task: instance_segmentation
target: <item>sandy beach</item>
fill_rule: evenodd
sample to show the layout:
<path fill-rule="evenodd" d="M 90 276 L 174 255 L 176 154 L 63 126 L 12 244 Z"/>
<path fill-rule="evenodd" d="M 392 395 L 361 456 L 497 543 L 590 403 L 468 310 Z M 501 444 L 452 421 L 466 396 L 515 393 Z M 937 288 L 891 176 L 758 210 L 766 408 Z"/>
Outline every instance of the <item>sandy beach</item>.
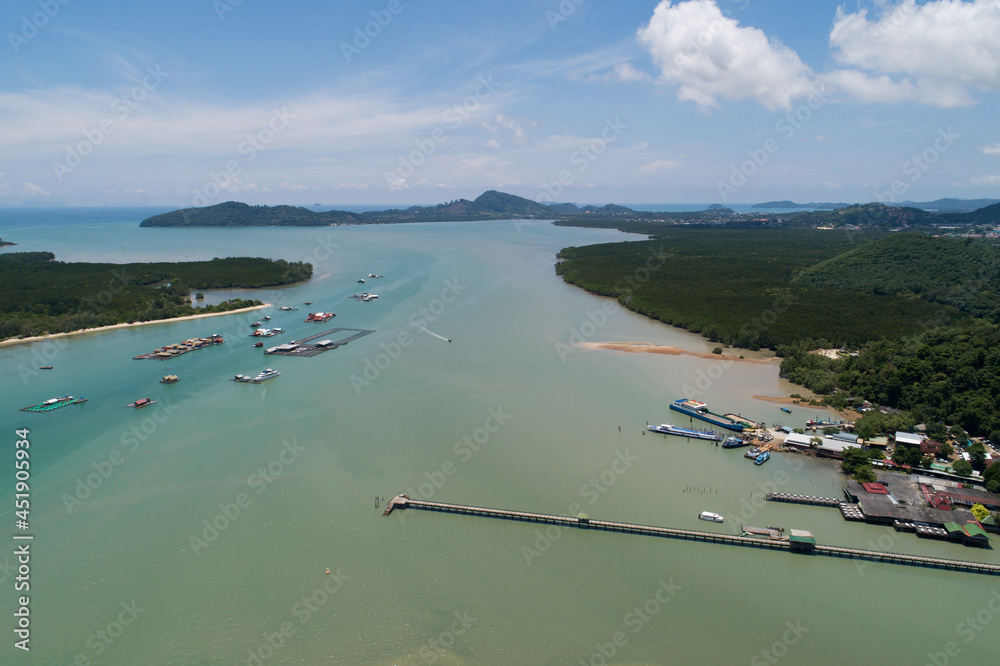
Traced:
<path fill-rule="evenodd" d="M 651 353 L 673 355 L 685 355 L 708 359 L 722 359 L 728 361 L 747 363 L 768 364 L 772 365 L 780 364 L 781 358 L 741 358 L 737 356 L 722 354 L 715 354 L 708 352 L 697 352 L 669 346 L 632 342 L 583 342 L 575 346 L 585 349 L 603 349 L 621 351 L 632 353 Z"/>
<path fill-rule="evenodd" d="M 21 338 L 13 338 L 0 341 L 0 347 L 47 340 L 54 338 L 126 328 L 206 318 L 242 313 L 270 307 L 273 305 L 265 302 L 265 304 L 221 312 L 206 313 L 166 319 L 112 325 L 92 328 L 82 329 L 76 331 Z"/>

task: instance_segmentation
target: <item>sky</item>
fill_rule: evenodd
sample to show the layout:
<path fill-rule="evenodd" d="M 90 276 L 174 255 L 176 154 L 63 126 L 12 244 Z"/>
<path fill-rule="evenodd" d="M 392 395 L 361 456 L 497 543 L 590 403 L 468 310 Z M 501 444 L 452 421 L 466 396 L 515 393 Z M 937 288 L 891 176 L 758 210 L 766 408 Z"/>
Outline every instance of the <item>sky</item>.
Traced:
<path fill-rule="evenodd" d="M 748 203 L 787 199 L 802 202 L 926 201 L 944 197 L 1000 199 L 1000 0 L 883 0 L 852 2 L 761 0 L 510 0 L 482 3 L 436 0 L 303 0 L 292 3 L 263 0 L 104 0 L 4 0 L 0 19 L 0 204 L 61 202 L 70 205 L 208 205 L 233 200 L 256 204 L 434 204 L 497 189 L 544 202 L 607 203 Z"/>

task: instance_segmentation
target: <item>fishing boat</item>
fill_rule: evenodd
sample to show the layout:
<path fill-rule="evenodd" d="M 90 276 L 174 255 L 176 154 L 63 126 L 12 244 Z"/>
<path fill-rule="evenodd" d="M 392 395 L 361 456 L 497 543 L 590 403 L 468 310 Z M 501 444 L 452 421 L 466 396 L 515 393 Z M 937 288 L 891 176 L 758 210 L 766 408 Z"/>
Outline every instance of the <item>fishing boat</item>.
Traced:
<path fill-rule="evenodd" d="M 770 456 L 770 451 L 764 451 L 755 459 L 754 464 L 760 466 L 758 465 L 762 465 L 769 460 Z"/>
<path fill-rule="evenodd" d="M 163 377 L 160 381 L 160 383 L 169 384 L 175 383 L 181 380 L 180 379 L 179 376 L 173 375 L 168 375 Z"/>
<path fill-rule="evenodd" d="M 719 434 L 709 430 L 699 430 L 680 428 L 671 424 L 662 424 L 658 426 L 646 425 L 649 431 L 665 434 L 697 439 L 713 441 L 718 441 L 722 439 Z"/>
<path fill-rule="evenodd" d="M 303 303 L 306 305 L 310 305 L 314 302 L 310 301 L 307 301 Z"/>
<path fill-rule="evenodd" d="M 264 322 L 265 321 L 269 321 L 271 318 L 271 317 L 266 315 L 266 316 L 263 317 Z"/>
<path fill-rule="evenodd" d="M 136 408 L 140 408 L 148 406 L 157 403 L 149 398 L 141 398 L 127 405 L 127 407 Z"/>
<path fill-rule="evenodd" d="M 733 418 L 719 414 L 710 411 L 705 403 L 691 399 L 679 399 L 669 405 L 670 409 L 677 411 L 690 416 L 710 423 L 714 425 L 738 432 L 742 432 L 746 426 L 745 422 L 738 421 Z"/>
<path fill-rule="evenodd" d="M 724 522 L 724 517 L 717 513 L 707 511 L 703 511 L 698 515 L 699 519 L 711 522 L 720 523 Z"/>

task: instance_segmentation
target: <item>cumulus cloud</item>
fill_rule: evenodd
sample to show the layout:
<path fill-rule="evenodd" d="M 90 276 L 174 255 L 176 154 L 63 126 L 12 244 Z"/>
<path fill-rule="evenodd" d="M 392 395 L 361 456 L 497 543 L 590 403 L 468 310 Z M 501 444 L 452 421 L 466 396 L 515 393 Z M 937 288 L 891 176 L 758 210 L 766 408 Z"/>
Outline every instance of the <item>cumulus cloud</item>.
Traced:
<path fill-rule="evenodd" d="M 495 117 L 496 122 L 509 131 L 515 144 L 520 145 L 526 145 L 528 142 L 527 129 L 536 127 L 537 123 L 530 119 L 524 119 L 520 120 L 500 114 Z"/>
<path fill-rule="evenodd" d="M 646 164 L 639 168 L 639 172 L 644 174 L 659 173 L 675 169 L 681 165 L 681 162 L 677 160 L 664 160 L 660 159 Z"/>
<path fill-rule="evenodd" d="M 807 96 L 813 92 L 812 73 L 795 52 L 756 28 L 741 26 L 737 20 L 725 17 L 714 0 L 691 0 L 674 4 L 667 0 L 663 0 L 656 8 L 650 22 L 638 30 L 638 40 L 650 53 L 660 71 L 659 82 L 679 85 L 678 98 L 684 101 L 693 101 L 703 110 L 718 106 L 718 97 L 734 100 L 749 98 L 755 99 L 769 109 L 791 109 L 793 99 Z"/>
<path fill-rule="evenodd" d="M 979 151 L 984 154 L 1000 156 L 1000 143 L 996 143 L 994 144 L 985 145 L 979 147 Z"/>
<path fill-rule="evenodd" d="M 881 102 L 916 101 L 946 108 L 971 104 L 975 101 L 968 89 L 1000 89 L 1000 0 L 973 0 L 969 2 L 950 0 L 934 0 L 919 5 L 913 0 L 905 0 L 887 8 L 874 20 L 864 8 L 852 13 L 838 7 L 829 41 L 836 62 L 854 69 L 834 73 L 832 79 L 844 91 L 864 101 Z"/>

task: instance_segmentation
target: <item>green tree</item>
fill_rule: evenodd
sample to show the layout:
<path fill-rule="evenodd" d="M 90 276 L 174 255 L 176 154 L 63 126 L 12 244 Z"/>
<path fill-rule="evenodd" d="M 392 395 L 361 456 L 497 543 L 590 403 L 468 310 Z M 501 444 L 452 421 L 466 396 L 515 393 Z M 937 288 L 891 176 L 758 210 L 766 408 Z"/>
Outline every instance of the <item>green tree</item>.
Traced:
<path fill-rule="evenodd" d="M 933 463 L 933 459 L 929 456 L 924 456 L 920 461 L 919 466 L 924 469 L 929 469 Z"/>
<path fill-rule="evenodd" d="M 860 483 L 873 483 L 877 481 L 877 477 L 871 466 L 862 466 L 856 470 L 856 471 L 853 475 L 854 480 Z"/>
<path fill-rule="evenodd" d="M 953 463 L 952 468 L 954 473 L 960 476 L 971 476 L 973 470 L 971 464 L 963 459 L 959 459 Z"/>
<path fill-rule="evenodd" d="M 897 445 L 892 454 L 892 459 L 894 463 L 901 465 L 907 465 L 912 467 L 920 465 L 921 455 L 919 448 L 911 446 L 901 445 Z"/>
<path fill-rule="evenodd" d="M 940 455 L 945 458 L 950 458 L 954 453 L 954 449 L 949 442 L 943 442 L 940 448 Z"/>
<path fill-rule="evenodd" d="M 974 470 L 983 471 L 985 468 L 986 451 L 983 444 L 979 442 L 975 442 L 968 448 L 971 464 Z"/>

